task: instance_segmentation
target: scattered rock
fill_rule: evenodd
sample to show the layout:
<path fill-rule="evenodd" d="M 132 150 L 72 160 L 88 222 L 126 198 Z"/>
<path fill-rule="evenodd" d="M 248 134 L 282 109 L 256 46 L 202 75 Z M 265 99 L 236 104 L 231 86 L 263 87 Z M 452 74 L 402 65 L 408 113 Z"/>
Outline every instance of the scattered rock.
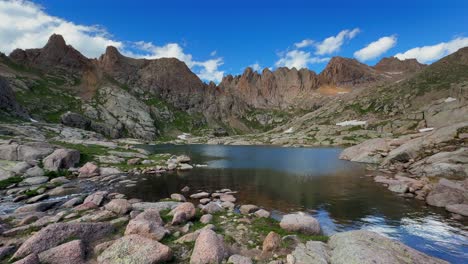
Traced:
<path fill-rule="evenodd" d="M 105 207 L 106 209 L 115 213 L 119 215 L 123 215 L 127 213 L 132 209 L 132 205 L 125 199 L 114 199 L 105 205 Z"/>
<path fill-rule="evenodd" d="M 303 213 L 298 213 L 294 214 L 290 214 L 284 215 L 280 223 L 280 227 L 285 230 L 293 232 L 300 232 L 306 234 L 315 235 L 320 234 L 321 231 L 319 223 L 314 217 L 307 215 Z"/>
<path fill-rule="evenodd" d="M 170 232 L 162 226 L 164 224 L 159 214 L 159 211 L 155 209 L 148 209 L 138 215 L 128 223 L 125 231 L 125 235 L 137 234 L 145 237 L 159 241 L 167 234 Z"/>
<path fill-rule="evenodd" d="M 468 204 L 451 204 L 449 205 L 448 205 L 444 208 L 448 211 L 459 215 L 467 216 L 468 218 Z"/>
<path fill-rule="evenodd" d="M 139 235 L 127 235 L 117 240 L 102 253 L 98 258 L 98 263 L 103 264 L 128 263 L 148 264 L 161 263 L 168 261 L 172 258 L 172 252 L 170 248 L 158 242 Z"/>
<path fill-rule="evenodd" d="M 219 204 L 214 202 L 211 202 L 202 207 L 202 211 L 205 213 L 211 214 L 222 211 L 223 209 Z"/>
<path fill-rule="evenodd" d="M 186 198 L 181 194 L 176 193 L 172 194 L 171 194 L 170 198 L 177 201 L 182 202 L 186 202 Z"/>
<path fill-rule="evenodd" d="M 430 205 L 440 207 L 445 207 L 452 204 L 461 204 L 465 202 L 463 201 L 468 201 L 468 191 L 461 186 L 454 182 L 447 179 L 442 178 L 439 182 L 428 195 L 426 198 L 426 202 Z"/>
<path fill-rule="evenodd" d="M 239 209 L 242 214 L 248 214 L 253 213 L 260 209 L 258 206 L 250 204 L 246 205 L 242 205 Z"/>
<path fill-rule="evenodd" d="M 251 264 L 253 263 L 251 259 L 251 258 L 235 254 L 236 255 L 231 255 L 228 260 L 228 263 L 237 264 Z"/>
<path fill-rule="evenodd" d="M 194 217 L 196 213 L 196 209 L 194 205 L 190 202 L 186 202 L 179 205 L 170 212 L 170 214 L 173 215 L 172 225 L 182 224 L 190 220 Z"/>
<path fill-rule="evenodd" d="M 75 150 L 65 149 L 57 149 L 51 154 L 45 158 L 43 160 L 43 164 L 45 169 L 51 171 L 56 171 L 60 169 L 67 169 L 72 167 L 80 161 L 80 155 L 79 151 Z"/>
<path fill-rule="evenodd" d="M 129 159 L 127 162 L 128 165 L 137 165 L 141 163 L 141 159 L 139 158 L 131 158 L 133 159 Z"/>
<path fill-rule="evenodd" d="M 254 213 L 257 217 L 262 218 L 269 218 L 270 216 L 270 212 L 266 210 L 262 209 L 260 209 Z"/>
<path fill-rule="evenodd" d="M 236 202 L 236 198 L 232 195 L 228 194 L 224 194 L 220 196 L 220 200 L 223 202 L 232 202 L 232 203 Z"/>
<path fill-rule="evenodd" d="M 193 264 L 219 263 L 222 262 L 226 255 L 227 254 L 223 238 L 219 236 L 213 231 L 208 229 L 203 229 L 196 240 L 194 248 L 190 259 L 190 263 Z"/>
<path fill-rule="evenodd" d="M 210 194 L 206 192 L 199 192 L 201 193 L 197 193 L 190 195 L 190 198 L 194 199 L 198 199 L 207 198 L 211 195 Z"/>
<path fill-rule="evenodd" d="M 79 177 L 90 177 L 95 176 L 99 174 L 99 167 L 95 164 L 91 162 L 88 162 L 82 166 L 78 171 L 79 173 Z"/>
<path fill-rule="evenodd" d="M 210 214 L 205 214 L 200 217 L 200 222 L 204 224 L 207 224 L 211 222 L 213 218 L 214 217 Z"/>
<path fill-rule="evenodd" d="M 178 170 L 184 171 L 187 170 L 192 170 L 193 168 L 194 167 L 190 165 L 185 163 L 180 163 L 178 167 Z"/>
<path fill-rule="evenodd" d="M 187 186 L 186 186 L 180 190 L 182 191 L 180 192 L 189 192 L 190 190 L 191 189 Z"/>
<path fill-rule="evenodd" d="M 26 170 L 24 177 L 36 177 L 43 176 L 44 174 L 44 170 L 38 166 L 34 166 Z"/>
<path fill-rule="evenodd" d="M 98 206 L 100 206 L 101 205 L 105 197 L 107 196 L 108 192 L 106 191 L 98 191 L 88 196 L 84 201 L 84 203 L 92 202 Z"/>
<path fill-rule="evenodd" d="M 331 236 L 328 244 L 331 250 L 330 263 L 342 264 L 355 263 L 369 264 L 380 263 L 394 263 L 435 264 L 448 263 L 444 261 L 427 255 L 409 247 L 400 242 L 385 237 L 374 232 L 362 230 L 357 230 L 355 231 L 351 231 L 339 233 Z"/>
<path fill-rule="evenodd" d="M 272 231 L 271 231 L 266 237 L 263 242 L 263 244 L 262 248 L 264 252 L 270 252 L 278 250 L 280 248 L 282 240 L 280 236 L 276 233 Z"/>
<path fill-rule="evenodd" d="M 12 258 L 22 258 L 32 253 L 36 253 L 36 254 L 57 246 L 65 242 L 70 238 L 80 239 L 85 243 L 95 241 L 108 235 L 114 231 L 114 228 L 108 223 L 59 223 L 55 224 L 52 224 L 42 229 L 26 240 L 16 252 Z"/>
<path fill-rule="evenodd" d="M 81 240 L 75 240 L 68 242 L 56 247 L 46 250 L 39 254 L 39 259 L 41 263 L 58 264 L 77 264 L 84 263 L 85 253 L 85 249 L 83 244 Z"/>
<path fill-rule="evenodd" d="M 42 212 L 47 210 L 51 208 L 58 203 L 56 202 L 58 201 L 47 201 L 43 202 L 40 202 L 32 204 L 25 205 L 20 207 L 15 210 L 15 213 L 37 212 Z"/>
<path fill-rule="evenodd" d="M 326 264 L 330 263 L 330 258 L 327 245 L 325 243 L 317 241 L 309 241 L 305 244 L 299 244 L 289 256 L 288 254 L 288 264 L 292 263 L 297 264 L 315 263 L 320 264 Z"/>

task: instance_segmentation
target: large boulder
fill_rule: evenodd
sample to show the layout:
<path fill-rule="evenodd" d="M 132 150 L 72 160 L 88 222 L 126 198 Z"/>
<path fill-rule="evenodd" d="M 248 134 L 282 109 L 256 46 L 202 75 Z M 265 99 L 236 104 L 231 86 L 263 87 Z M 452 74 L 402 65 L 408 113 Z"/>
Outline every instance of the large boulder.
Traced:
<path fill-rule="evenodd" d="M 57 149 L 43 160 L 44 168 L 47 170 L 52 171 L 56 171 L 60 169 L 67 169 L 75 166 L 75 164 L 78 164 L 80 160 L 80 155 L 79 151 L 75 150 L 67 149 Z"/>
<path fill-rule="evenodd" d="M 440 152 L 436 154 L 415 163 L 411 165 L 409 169 L 412 174 L 418 175 L 422 175 L 432 177 L 459 177 L 463 178 L 468 177 L 468 148 L 461 148 L 455 151 L 447 152 Z"/>
<path fill-rule="evenodd" d="M 393 139 L 377 138 L 373 139 L 367 140 L 357 145 L 347 148 L 341 152 L 339 158 L 341 159 L 348 160 L 356 162 L 369 163 L 380 163 L 383 159 L 382 153 L 387 153 L 390 149 L 390 144 Z"/>
<path fill-rule="evenodd" d="M 6 160 L 19 161 L 32 161 L 42 159 L 53 152 L 53 148 L 50 144 L 41 142 L 29 142 L 22 145 L 15 143 L 0 145 L 0 159 Z"/>
<path fill-rule="evenodd" d="M 227 253 L 222 236 L 218 236 L 215 232 L 209 229 L 205 229 L 200 232 L 197 239 L 196 238 L 195 244 L 190 260 L 190 264 L 202 264 L 217 263 L 221 263 L 225 257 L 226 257 Z"/>
<path fill-rule="evenodd" d="M 427 255 L 407 246 L 400 242 L 383 236 L 371 231 L 358 230 L 353 231 L 338 233 L 330 237 L 328 244 L 331 251 L 330 263 L 339 264 L 385 264 L 396 263 L 429 264 L 446 264 L 447 262 Z"/>
<path fill-rule="evenodd" d="M 265 237 L 265 238 L 263 242 L 262 249 L 265 252 L 271 252 L 277 250 L 281 247 L 282 240 L 280 235 L 272 231 Z"/>
<path fill-rule="evenodd" d="M 139 214 L 133 219 L 129 222 L 127 226 L 125 231 L 125 235 L 137 234 L 141 236 L 145 237 L 159 241 L 165 237 L 169 232 L 163 225 L 164 224 L 159 214 L 159 211 L 155 209 L 148 209 L 143 212 Z"/>
<path fill-rule="evenodd" d="M 114 231 L 114 227 L 108 223 L 59 223 L 55 224 L 52 224 L 42 229 L 26 240 L 16 252 L 13 256 L 13 258 L 22 258 L 32 253 L 38 254 L 44 251 L 57 246 L 65 242 L 71 238 L 83 240 L 81 241 L 86 244 L 97 240 L 109 235 Z"/>
<path fill-rule="evenodd" d="M 87 196 L 84 201 L 83 203 L 87 203 L 91 202 L 98 206 L 100 206 L 108 194 L 108 192 L 106 191 L 98 191 L 94 193 Z"/>
<path fill-rule="evenodd" d="M 95 176 L 99 174 L 99 167 L 95 164 L 92 162 L 87 162 L 78 170 L 79 174 L 79 177 L 88 177 Z"/>
<path fill-rule="evenodd" d="M 91 128 L 91 120 L 79 114 L 71 112 L 68 112 L 63 114 L 60 118 L 61 119 L 61 123 L 67 126 L 88 130 Z"/>
<path fill-rule="evenodd" d="M 130 263 L 147 264 L 164 263 L 168 261 L 172 258 L 172 252 L 170 248 L 156 241 L 139 235 L 127 235 L 118 239 L 101 254 L 97 259 L 98 263 L 103 264 L 119 264 Z"/>
<path fill-rule="evenodd" d="M 310 263 L 321 264 L 326 264 L 330 263 L 330 258 L 327 245 L 325 243 L 317 241 L 309 241 L 303 245 L 302 243 L 297 246 L 291 254 L 292 258 L 295 264 L 306 264 Z"/>
<path fill-rule="evenodd" d="M 122 215 L 128 213 L 132 208 L 132 206 L 128 200 L 124 199 L 114 199 L 105 205 L 105 209 L 113 212 L 117 214 Z"/>
<path fill-rule="evenodd" d="M 468 203 L 468 190 L 463 187 L 462 185 L 444 178 L 442 178 L 434 187 L 432 191 L 430 192 L 426 198 L 426 202 L 430 205 L 440 207 L 446 207 L 447 205 Z"/>
<path fill-rule="evenodd" d="M 466 216 L 468 217 L 468 204 L 450 204 L 445 207 L 447 211 L 457 214 L 461 215 Z"/>
<path fill-rule="evenodd" d="M 194 205 L 189 202 L 185 202 L 179 205 L 170 212 L 171 215 L 173 215 L 172 223 L 173 225 L 182 224 L 190 220 L 194 217 L 196 213 L 196 209 Z"/>
<path fill-rule="evenodd" d="M 296 213 L 294 214 L 290 214 L 284 215 L 280 222 L 280 227 L 285 230 L 292 232 L 300 232 L 305 234 L 316 235 L 321 233 L 320 223 L 314 217 L 307 215 L 303 213 Z"/>
<path fill-rule="evenodd" d="M 68 242 L 42 252 L 38 255 L 41 263 L 56 264 L 85 264 L 85 247 L 81 240 L 74 240 L 69 242 Z"/>
<path fill-rule="evenodd" d="M 383 164 L 386 165 L 396 162 L 406 163 L 412 159 L 417 160 L 421 158 L 424 153 L 424 149 L 443 144 L 451 142 L 457 138 L 460 129 L 468 128 L 468 122 L 464 122 L 436 129 L 428 133 L 416 138 L 410 140 L 393 150 L 389 152 L 388 156 L 383 160 Z"/>

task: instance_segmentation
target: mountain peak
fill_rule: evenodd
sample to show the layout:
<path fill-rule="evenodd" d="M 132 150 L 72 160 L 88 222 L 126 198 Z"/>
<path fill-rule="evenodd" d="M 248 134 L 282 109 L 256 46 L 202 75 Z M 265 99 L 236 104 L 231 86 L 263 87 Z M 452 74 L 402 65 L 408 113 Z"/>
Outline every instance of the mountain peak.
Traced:
<path fill-rule="evenodd" d="M 355 59 L 347 58 L 336 56 L 331 59 L 325 68 L 320 74 L 320 79 L 322 84 L 349 85 L 354 85 L 360 83 L 371 82 L 376 80 L 376 75 L 371 67 L 365 64 L 361 63 Z"/>
<path fill-rule="evenodd" d="M 427 65 L 421 64 L 415 59 L 409 59 L 401 60 L 395 57 L 385 57 L 387 58 L 382 58 L 374 67 L 375 70 L 386 72 L 413 72 L 418 71 L 424 68 Z"/>
<path fill-rule="evenodd" d="M 50 48 L 66 49 L 67 45 L 62 35 L 56 34 L 52 34 L 49 38 L 48 42 L 47 43 L 44 47 L 45 48 L 49 47 Z"/>

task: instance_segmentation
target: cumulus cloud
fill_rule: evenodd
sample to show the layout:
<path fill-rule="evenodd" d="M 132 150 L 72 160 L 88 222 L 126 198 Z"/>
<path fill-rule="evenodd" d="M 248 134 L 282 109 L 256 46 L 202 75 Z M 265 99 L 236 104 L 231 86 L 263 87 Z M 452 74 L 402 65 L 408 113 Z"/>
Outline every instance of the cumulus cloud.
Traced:
<path fill-rule="evenodd" d="M 468 46 L 468 37 L 459 37 L 447 42 L 443 42 L 430 46 L 415 47 L 405 52 L 396 54 L 395 57 L 401 60 L 413 58 L 418 60 L 421 63 L 428 63 L 437 60 L 454 52 L 461 48 Z"/>
<path fill-rule="evenodd" d="M 261 67 L 259 63 L 257 62 L 251 65 L 248 66 L 251 67 L 253 70 L 258 72 L 261 71 Z"/>
<path fill-rule="evenodd" d="M 310 52 L 303 51 L 301 50 L 292 50 L 283 54 L 280 58 L 275 64 L 276 67 L 286 67 L 291 68 L 295 67 L 297 69 L 306 68 L 309 64 L 316 63 L 322 63 L 327 61 L 331 58 L 321 58 L 312 56 Z"/>
<path fill-rule="evenodd" d="M 387 36 L 385 37 L 379 38 L 379 39 L 373 42 L 372 42 L 365 47 L 355 52 L 354 55 L 356 58 L 362 61 L 365 61 L 376 58 L 383 54 L 396 45 L 397 41 L 397 40 L 396 36 Z"/>
<path fill-rule="evenodd" d="M 182 47 L 176 43 L 170 43 L 160 46 L 153 45 L 151 42 L 140 42 L 134 43 L 115 40 L 104 28 L 94 25 L 81 25 L 47 14 L 43 7 L 29 1 L 21 0 L 14 0 L 10 1 L 0 1 L 0 51 L 8 54 L 16 48 L 28 49 L 29 48 L 39 48 L 44 46 L 51 34 L 62 34 L 66 42 L 74 47 L 86 56 L 92 58 L 97 57 L 105 52 L 105 48 L 110 45 L 116 47 L 125 54 L 139 57 L 152 58 L 173 57 L 183 61 L 203 80 L 220 82 L 224 73 L 218 69 L 223 63 L 223 58 L 215 58 L 204 61 L 194 60 L 191 54 L 185 53 Z M 209 55 L 215 56 L 217 52 L 213 52 Z"/>
<path fill-rule="evenodd" d="M 352 30 L 344 30 L 340 32 L 335 36 L 332 36 L 325 39 L 322 42 L 316 43 L 316 50 L 315 54 L 320 55 L 331 54 L 335 52 L 340 50 L 341 47 L 347 39 L 348 40 L 352 39 L 360 32 L 360 28 L 356 28 Z"/>
<path fill-rule="evenodd" d="M 314 44 L 314 41 L 310 39 L 305 39 L 300 42 L 294 44 L 296 48 L 303 48 L 311 46 Z"/>
<path fill-rule="evenodd" d="M 123 42 L 112 40 L 107 32 L 102 28 L 98 26 L 89 26 L 76 24 L 57 17 L 51 16 L 44 12 L 44 9 L 40 6 L 28 1 L 0 1 L 0 41 L 0 50 L 8 54 L 16 48 L 38 48 L 44 46 L 50 36 L 54 33 L 63 35 L 66 41 L 82 52 L 85 56 L 92 57 L 96 57 L 103 53 L 106 46 L 111 45 L 119 48 L 123 48 Z"/>
<path fill-rule="evenodd" d="M 225 71 L 220 71 L 219 68 L 224 63 L 222 58 L 217 58 L 201 61 L 194 60 L 192 55 L 184 52 L 183 48 L 178 43 L 171 43 L 161 46 L 155 45 L 151 42 L 138 41 L 134 45 L 138 51 L 132 52 L 128 51 L 123 54 L 133 57 L 151 59 L 155 59 L 167 57 L 176 58 L 186 63 L 186 65 L 196 73 L 201 79 L 210 81 L 219 82 L 221 81 Z"/>

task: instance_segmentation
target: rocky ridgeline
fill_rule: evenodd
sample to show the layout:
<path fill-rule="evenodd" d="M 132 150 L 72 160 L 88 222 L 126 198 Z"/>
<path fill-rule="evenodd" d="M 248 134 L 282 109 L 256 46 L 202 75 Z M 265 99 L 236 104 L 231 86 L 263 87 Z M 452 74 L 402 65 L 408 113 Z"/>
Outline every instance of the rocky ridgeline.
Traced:
<path fill-rule="evenodd" d="M 456 219 L 468 216 L 468 123 L 464 122 L 439 128 L 432 131 L 402 136 L 398 138 L 384 138 L 372 139 L 344 150 L 341 154 L 340 158 L 357 162 L 377 164 L 381 173 L 375 173 L 368 175 L 374 177 L 375 181 L 386 185 L 390 191 L 398 193 L 405 197 L 424 200 L 430 205 L 444 208 L 453 214 Z"/>
<path fill-rule="evenodd" d="M 192 190 L 187 186 L 160 202 L 148 202 L 126 196 L 112 190 L 133 186 L 136 182 L 135 177 L 140 179 L 173 170 L 183 171 L 192 168 L 190 157 L 165 155 L 156 156 L 131 146 L 132 140 L 119 141 L 97 140 L 91 141 L 96 145 L 89 145 L 79 150 L 61 146 L 59 141 L 53 144 L 42 141 L 33 141 L 17 138 L 1 141 L 0 156 L 3 176 L 0 203 L 0 261 L 9 261 L 13 263 L 164 263 L 170 261 L 178 263 L 297 263 L 446 263 L 441 260 L 427 256 L 398 242 L 369 231 L 353 231 L 335 234 L 328 238 L 322 234 L 320 223 L 314 217 L 302 212 L 283 215 L 279 221 L 273 219 L 269 211 L 252 204 L 239 204 L 234 190 L 226 189 L 214 191 Z M 87 162 L 79 161 L 84 157 L 91 160 Z M 89 150 L 100 146 L 99 152 Z M 83 146 L 75 143 L 75 147 Z"/>

